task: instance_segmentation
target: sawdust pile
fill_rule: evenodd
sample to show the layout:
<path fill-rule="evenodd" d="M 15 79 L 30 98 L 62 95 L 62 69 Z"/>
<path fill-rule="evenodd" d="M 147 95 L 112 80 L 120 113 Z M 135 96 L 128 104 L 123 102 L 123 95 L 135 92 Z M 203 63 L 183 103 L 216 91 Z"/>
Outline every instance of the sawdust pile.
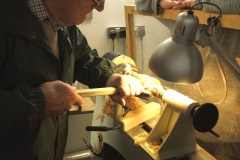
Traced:
<path fill-rule="evenodd" d="M 136 110 L 137 109 L 143 106 L 144 105 L 146 104 L 142 101 L 142 100 L 137 97 L 133 96 L 128 96 L 128 98 L 127 96 L 125 100 L 126 102 L 126 107 L 127 105 L 130 109 L 130 111 Z M 103 110 L 103 114 L 106 114 L 112 117 L 113 117 L 114 113 L 114 102 L 110 99 L 112 98 L 108 98 L 105 103 L 102 110 Z"/>
<path fill-rule="evenodd" d="M 133 137 L 134 143 L 134 145 L 138 146 L 142 143 L 144 142 L 148 135 L 148 133 L 146 132 L 142 132 L 144 133 L 140 133 L 139 135 Z M 157 152 L 160 148 L 161 144 L 154 141 L 155 142 L 153 142 L 146 146 L 150 151 L 154 153 Z"/>
<path fill-rule="evenodd" d="M 160 144 L 156 142 L 152 142 L 148 147 L 153 153 L 157 152 L 159 149 L 161 145 L 162 144 Z"/>
<path fill-rule="evenodd" d="M 145 140 L 148 135 L 148 133 L 144 132 L 138 135 L 133 137 L 134 143 L 134 145 L 138 146 Z"/>

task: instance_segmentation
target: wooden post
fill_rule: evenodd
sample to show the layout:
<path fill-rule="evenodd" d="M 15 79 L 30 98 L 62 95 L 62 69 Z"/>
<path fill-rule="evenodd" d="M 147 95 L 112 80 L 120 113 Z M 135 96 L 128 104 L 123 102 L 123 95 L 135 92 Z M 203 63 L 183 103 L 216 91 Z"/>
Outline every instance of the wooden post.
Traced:
<path fill-rule="evenodd" d="M 129 56 L 135 63 L 136 61 L 136 52 L 135 39 L 134 22 L 134 17 L 133 13 L 134 5 L 130 6 L 125 6 L 125 15 L 126 31 L 126 35 L 127 51 L 127 56 Z"/>

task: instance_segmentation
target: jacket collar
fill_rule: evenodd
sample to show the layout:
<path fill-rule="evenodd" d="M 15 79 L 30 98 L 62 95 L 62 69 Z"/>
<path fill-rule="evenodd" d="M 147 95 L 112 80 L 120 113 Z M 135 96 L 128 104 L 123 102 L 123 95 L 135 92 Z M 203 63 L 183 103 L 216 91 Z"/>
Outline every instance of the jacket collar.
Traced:
<path fill-rule="evenodd" d="M 43 30 L 42 31 L 41 25 L 37 16 L 36 16 L 32 13 L 27 5 L 27 0 L 5 0 L 0 2 L 0 31 L 13 34 L 27 38 L 30 41 L 37 45 L 42 47 L 51 52 L 53 52 L 52 51 L 48 45 L 48 41 Z"/>

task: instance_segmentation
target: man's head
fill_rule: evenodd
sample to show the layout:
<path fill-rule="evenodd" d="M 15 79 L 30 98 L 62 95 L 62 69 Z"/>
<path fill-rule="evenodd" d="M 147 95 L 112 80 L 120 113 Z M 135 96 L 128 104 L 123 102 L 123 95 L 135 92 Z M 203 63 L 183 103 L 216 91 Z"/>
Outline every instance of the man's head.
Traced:
<path fill-rule="evenodd" d="M 43 0 L 44 3 L 46 7 L 51 18 L 55 24 L 66 26 L 72 26 L 70 25 L 80 24 L 85 20 L 86 16 L 86 14 L 90 12 L 94 9 L 95 9 L 100 12 L 104 10 L 104 6 L 105 2 L 104 0 Z"/>

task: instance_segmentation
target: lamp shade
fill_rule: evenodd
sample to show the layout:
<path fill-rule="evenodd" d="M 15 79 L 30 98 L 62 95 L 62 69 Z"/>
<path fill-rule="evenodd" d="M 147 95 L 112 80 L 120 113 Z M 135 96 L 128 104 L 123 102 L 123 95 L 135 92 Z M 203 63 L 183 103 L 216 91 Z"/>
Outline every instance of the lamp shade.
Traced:
<path fill-rule="evenodd" d="M 151 56 L 148 64 L 149 68 L 154 74 L 163 79 L 169 81 L 177 83 L 195 83 L 201 80 L 203 73 L 203 61 L 200 52 L 195 44 L 191 40 L 195 37 L 197 30 L 198 24 L 198 18 L 193 15 L 189 15 L 186 13 L 180 13 L 176 21 L 176 26 L 175 31 L 172 37 L 166 40 L 159 45 L 157 47 Z"/>

